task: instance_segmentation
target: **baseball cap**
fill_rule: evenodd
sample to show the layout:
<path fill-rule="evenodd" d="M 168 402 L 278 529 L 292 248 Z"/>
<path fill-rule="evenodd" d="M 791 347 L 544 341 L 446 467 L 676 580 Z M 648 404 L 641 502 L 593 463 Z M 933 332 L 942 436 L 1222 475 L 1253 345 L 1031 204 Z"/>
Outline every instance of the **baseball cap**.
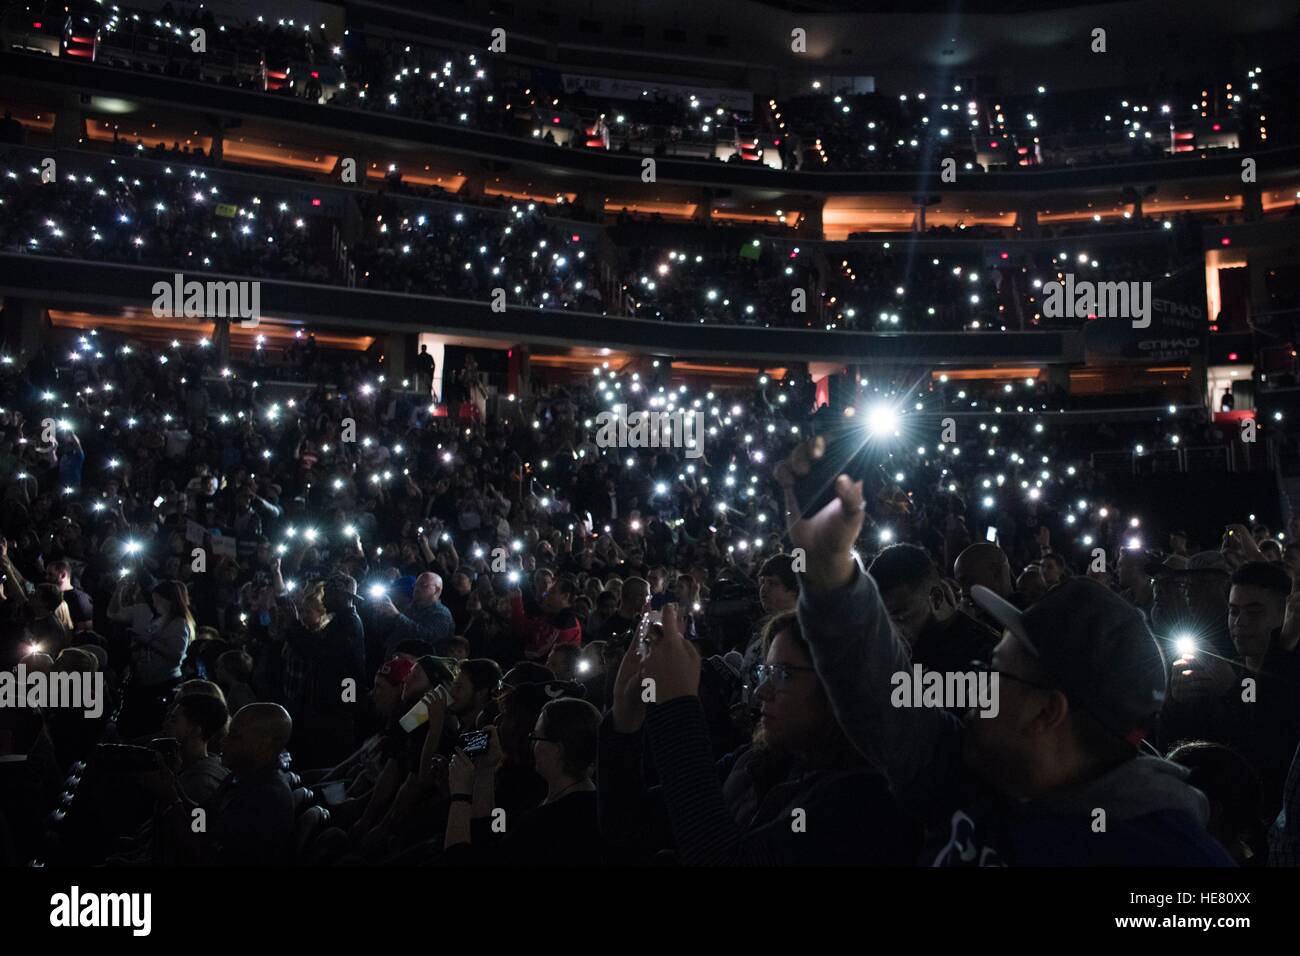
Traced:
<path fill-rule="evenodd" d="M 341 591 L 355 596 L 357 592 L 357 588 L 355 579 L 349 575 L 339 572 L 334 572 L 327 577 L 325 581 L 325 585 L 328 589 Z"/>
<path fill-rule="evenodd" d="M 1215 570 L 1231 574 L 1231 569 L 1222 552 L 1211 550 L 1199 552 L 1188 559 L 1187 570 Z"/>
<path fill-rule="evenodd" d="M 416 660 L 406 657 L 395 657 L 382 664 L 375 675 L 381 677 L 396 686 L 404 685 L 417 666 Z"/>
<path fill-rule="evenodd" d="M 1072 577 L 1023 612 L 982 585 L 970 590 L 975 603 L 1024 643 L 1072 703 L 1091 714 L 1106 729 L 1137 747 L 1166 699 L 1167 683 L 1165 664 L 1158 645 L 1139 611 L 1115 592 L 1088 578 Z"/>

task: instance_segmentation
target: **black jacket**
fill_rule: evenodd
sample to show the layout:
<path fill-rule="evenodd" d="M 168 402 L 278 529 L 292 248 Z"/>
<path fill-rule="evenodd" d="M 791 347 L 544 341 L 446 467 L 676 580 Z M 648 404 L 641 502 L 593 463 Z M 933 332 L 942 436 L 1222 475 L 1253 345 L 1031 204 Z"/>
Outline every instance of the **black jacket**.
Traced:
<path fill-rule="evenodd" d="M 365 694 L 365 662 L 364 629 L 356 611 L 337 613 L 318 635 L 295 628 L 286 635 L 286 640 L 295 652 L 307 660 L 310 671 L 306 693 L 307 710 L 315 715 L 350 713 L 355 712 L 355 704 L 343 700 L 343 680 L 354 680 L 352 702 L 359 701 Z"/>

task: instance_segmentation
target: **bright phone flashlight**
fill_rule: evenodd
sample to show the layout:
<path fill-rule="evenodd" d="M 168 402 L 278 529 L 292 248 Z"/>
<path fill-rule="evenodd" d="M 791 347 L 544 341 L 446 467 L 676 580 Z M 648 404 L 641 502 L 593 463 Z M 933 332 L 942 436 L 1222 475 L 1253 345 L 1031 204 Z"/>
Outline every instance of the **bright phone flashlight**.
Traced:
<path fill-rule="evenodd" d="M 894 434 L 898 427 L 899 417 L 897 410 L 886 403 L 879 403 L 870 407 L 867 412 L 866 423 L 869 433 L 874 436 L 885 436 Z"/>

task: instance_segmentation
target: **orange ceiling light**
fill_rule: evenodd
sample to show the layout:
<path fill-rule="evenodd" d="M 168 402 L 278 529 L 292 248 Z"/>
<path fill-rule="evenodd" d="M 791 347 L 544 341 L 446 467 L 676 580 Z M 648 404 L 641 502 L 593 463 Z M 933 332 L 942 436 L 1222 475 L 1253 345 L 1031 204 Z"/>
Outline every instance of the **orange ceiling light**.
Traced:
<path fill-rule="evenodd" d="M 784 225 L 792 228 L 797 226 L 802 218 L 802 214 L 797 211 L 784 211 L 782 216 L 765 213 L 751 213 L 714 209 L 711 213 L 711 218 L 715 220 L 731 221 L 758 224 Z"/>
<path fill-rule="evenodd" d="M 382 181 L 389 175 L 390 165 L 397 165 L 401 182 L 438 189 L 453 194 L 458 193 L 467 181 L 467 177 L 461 173 L 443 169 L 436 169 L 426 164 L 422 170 L 410 171 L 398 164 L 371 162 L 366 171 L 367 180 Z"/>
<path fill-rule="evenodd" d="M 950 381 L 991 380 L 1003 380 L 1037 378 L 1041 376 L 1043 370 L 1033 367 L 1024 368 L 990 368 L 943 370 L 932 371 L 931 375 L 932 381 L 937 382 L 943 377 Z"/>
<path fill-rule="evenodd" d="M 323 175 L 332 172 L 337 164 L 338 155 L 322 154 L 290 149 L 280 144 L 273 144 L 256 140 L 228 139 L 223 144 L 223 154 L 225 158 L 260 166 L 290 168 Z"/>
<path fill-rule="evenodd" d="M 484 193 L 489 196 L 510 198 L 521 201 L 527 201 L 551 205 L 557 205 L 560 198 L 570 204 L 576 201 L 577 196 L 576 192 L 543 194 L 530 192 L 526 190 L 516 190 L 498 186 L 485 186 Z"/>
<path fill-rule="evenodd" d="M 56 114 L 48 111 L 33 111 L 21 108 L 14 108 L 11 110 L 14 119 L 18 120 L 26 129 L 49 133 L 53 132 L 56 118 Z"/>
<path fill-rule="evenodd" d="M 199 135 L 191 126 L 173 127 L 151 123 L 129 126 L 88 117 L 84 122 L 86 138 L 94 142 L 112 143 L 116 132 L 121 141 L 131 143 L 140 140 L 148 150 L 160 142 L 167 144 L 180 143 L 194 148 L 201 147 L 206 154 L 210 154 L 212 141 L 210 136 Z"/>
<path fill-rule="evenodd" d="M 927 210 L 925 220 L 927 227 L 936 226 L 946 226 L 955 228 L 962 225 L 969 227 L 982 226 L 1001 228 L 1013 228 L 1016 224 L 1016 215 L 1012 213 L 953 212 L 949 213 L 932 209 Z"/>
<path fill-rule="evenodd" d="M 173 336 L 177 333 L 211 339 L 215 331 L 215 324 L 210 321 L 169 318 L 155 318 L 146 314 L 113 316 L 85 312 L 50 309 L 49 314 L 52 325 L 66 328 L 107 330 L 144 337 L 161 334 Z M 272 342 L 289 342 L 301 328 L 263 320 L 255 327 L 246 329 L 239 323 L 232 323 L 230 329 L 232 344 L 238 341 L 255 341 L 259 335 Z M 321 347 L 354 351 L 366 351 L 376 342 L 375 336 L 354 336 L 313 328 L 311 332 Z"/>
<path fill-rule="evenodd" d="M 338 156 L 290 148 L 281 143 L 241 137 L 224 139 L 222 149 L 224 158 L 256 166 L 290 169 L 324 175 L 332 172 L 337 162 Z M 179 142 L 192 148 L 201 147 L 207 155 L 212 154 L 212 136 L 201 135 L 190 127 L 166 126 L 154 122 L 130 126 L 99 119 L 86 119 L 86 137 L 95 142 L 112 143 L 115 131 L 122 140 L 129 142 L 140 141 L 148 148 L 160 141 L 169 144 Z"/>
<path fill-rule="evenodd" d="M 756 367 L 736 366 L 708 364 L 678 361 L 673 361 L 670 367 L 676 373 L 706 374 L 727 377 L 755 377 L 761 373 L 766 374 L 771 378 L 782 379 L 788 373 L 785 368 L 762 370 Z"/>
<path fill-rule="evenodd" d="M 1144 203 L 1147 213 L 1192 212 L 1238 211 L 1244 208 L 1244 199 L 1241 195 L 1230 198 L 1209 200 L 1192 200 L 1162 201 L 1157 198 Z"/>
<path fill-rule="evenodd" d="M 1067 223 L 1091 221 L 1096 217 L 1103 221 L 1118 219 L 1123 217 L 1125 210 L 1086 210 L 1082 211 L 1054 213 L 1046 212 L 1039 212 L 1036 217 L 1039 224 L 1058 223 Z"/>
<path fill-rule="evenodd" d="M 1300 200 L 1300 189 L 1292 188 L 1287 193 L 1287 198 L 1279 199 L 1262 199 L 1262 207 L 1265 212 L 1271 212 L 1279 210 L 1290 210 L 1296 207 Z"/>
<path fill-rule="evenodd" d="M 440 175 L 422 172 L 409 173 L 403 172 L 401 178 L 403 182 L 442 190 L 452 194 L 458 193 L 466 182 L 467 177 L 455 174 L 444 174 Z M 374 171 L 368 171 L 368 178 L 376 178 Z"/>
<path fill-rule="evenodd" d="M 530 365 L 554 368 L 567 368 L 580 369 L 588 375 L 592 366 L 607 363 L 616 370 L 631 360 L 632 356 L 625 353 L 612 353 L 607 355 L 551 354 L 534 354 L 529 357 Z"/>
<path fill-rule="evenodd" d="M 650 356 L 639 356 L 624 352 L 613 352 L 604 355 L 590 354 L 534 354 L 530 356 L 530 364 L 541 367 L 577 369 L 589 375 L 592 367 L 607 363 L 615 371 Z M 686 375 L 706 375 L 724 378 L 752 378 L 764 373 L 774 380 L 783 380 L 788 373 L 788 368 L 762 369 L 755 367 L 722 365 L 675 360 L 670 362 L 670 372 L 679 377 Z"/>
<path fill-rule="evenodd" d="M 917 214 L 913 208 L 887 209 L 871 209 L 838 205 L 832 200 L 827 202 L 823 210 L 823 231 L 826 239 L 834 241 L 847 240 L 850 234 L 857 232 L 904 232 L 912 229 Z"/>
<path fill-rule="evenodd" d="M 606 199 L 604 204 L 605 214 L 616 216 L 624 210 L 632 214 L 651 215 L 660 215 L 666 219 L 683 220 L 690 220 L 694 218 L 699 208 L 697 203 L 683 202 L 679 203 L 655 201 L 621 201 Z"/>

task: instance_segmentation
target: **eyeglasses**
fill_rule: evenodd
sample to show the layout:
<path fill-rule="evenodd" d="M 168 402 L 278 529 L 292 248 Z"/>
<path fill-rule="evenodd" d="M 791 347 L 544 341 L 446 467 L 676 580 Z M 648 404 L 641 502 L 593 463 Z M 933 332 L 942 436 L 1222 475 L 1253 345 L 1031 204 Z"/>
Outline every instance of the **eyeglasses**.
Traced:
<path fill-rule="evenodd" d="M 1044 691 L 1056 691 L 1057 688 L 1023 678 L 995 666 L 989 661 L 972 660 L 970 664 L 971 669 L 978 672 L 995 673 L 1001 678 L 1005 679 Z"/>
<path fill-rule="evenodd" d="M 795 675 L 800 672 L 816 672 L 814 667 L 778 663 L 774 664 L 756 664 L 751 671 L 751 686 L 755 688 L 770 680 L 779 689 L 783 689 L 789 686 Z"/>

